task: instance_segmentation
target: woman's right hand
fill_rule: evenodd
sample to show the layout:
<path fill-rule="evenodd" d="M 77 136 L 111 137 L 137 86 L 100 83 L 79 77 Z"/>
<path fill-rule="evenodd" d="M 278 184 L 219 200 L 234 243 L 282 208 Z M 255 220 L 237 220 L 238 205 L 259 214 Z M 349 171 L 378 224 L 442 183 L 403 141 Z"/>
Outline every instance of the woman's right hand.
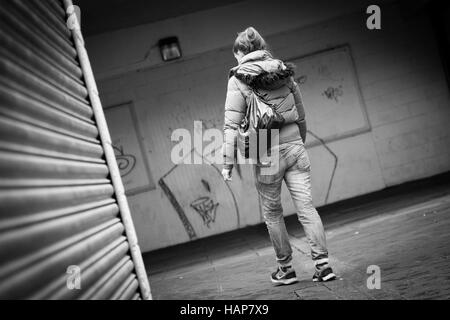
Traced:
<path fill-rule="evenodd" d="M 231 181 L 232 179 L 232 169 L 228 169 L 224 168 L 222 170 L 222 175 L 225 181 Z"/>

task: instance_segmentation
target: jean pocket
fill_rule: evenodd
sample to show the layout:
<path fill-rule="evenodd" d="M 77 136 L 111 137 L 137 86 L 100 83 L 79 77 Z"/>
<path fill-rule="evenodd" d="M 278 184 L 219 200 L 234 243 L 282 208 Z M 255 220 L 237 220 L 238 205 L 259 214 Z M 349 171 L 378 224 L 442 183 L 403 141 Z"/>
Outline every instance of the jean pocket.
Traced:
<path fill-rule="evenodd" d="M 303 149 L 298 156 L 296 163 L 298 169 L 302 171 L 310 171 L 311 169 L 311 165 L 309 157 L 307 152 L 306 149 L 303 148 Z"/>
<path fill-rule="evenodd" d="M 274 183 L 280 179 L 280 173 L 277 169 L 275 173 L 273 169 L 274 168 L 263 168 L 265 167 L 259 165 L 255 165 L 255 174 L 256 180 L 258 183 L 265 184 L 269 184 Z"/>

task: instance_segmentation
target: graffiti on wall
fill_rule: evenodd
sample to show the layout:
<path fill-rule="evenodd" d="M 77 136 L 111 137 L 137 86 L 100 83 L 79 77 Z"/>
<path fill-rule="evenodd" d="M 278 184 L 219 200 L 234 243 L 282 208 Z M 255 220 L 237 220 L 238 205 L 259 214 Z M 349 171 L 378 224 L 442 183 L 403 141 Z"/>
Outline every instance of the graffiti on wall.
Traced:
<path fill-rule="evenodd" d="M 300 85 L 304 104 L 308 118 L 308 128 L 323 140 L 328 142 L 367 132 L 371 129 L 356 73 L 350 47 L 346 45 L 340 47 L 324 50 L 291 60 L 296 65 L 298 72 L 295 80 Z"/>
<path fill-rule="evenodd" d="M 135 114 L 132 107 L 132 102 L 125 104 L 105 108 L 105 115 L 111 136 L 113 149 L 127 195 L 135 194 L 153 189 L 155 186 L 148 166 L 148 162 L 141 141 Z"/>
<path fill-rule="evenodd" d="M 220 169 L 214 164 L 208 162 L 207 157 L 203 157 L 203 164 L 199 165 L 176 164 L 159 179 L 159 183 L 165 195 L 170 201 L 190 239 L 191 240 L 198 238 L 199 233 L 203 236 L 215 234 L 222 232 L 241 228 L 240 215 L 236 197 L 230 185 L 224 181 Z M 193 148 L 187 157 L 192 157 L 192 153 L 197 151 Z"/>
<path fill-rule="evenodd" d="M 137 160 L 135 156 L 131 154 L 126 154 L 124 151 L 124 147 L 121 145 L 112 145 L 114 150 L 115 155 L 119 170 L 122 178 L 126 176 L 132 172 L 136 165 Z"/>
<path fill-rule="evenodd" d="M 212 199 L 208 196 L 203 196 L 193 201 L 190 205 L 201 217 L 202 218 L 205 225 L 209 228 L 210 228 L 210 224 L 215 222 L 217 210 L 219 203 L 215 203 L 213 199 Z"/>
<path fill-rule="evenodd" d="M 337 104 L 339 101 L 339 97 L 342 97 L 344 93 L 343 92 L 342 85 L 340 85 L 336 87 L 329 86 L 326 90 L 323 91 L 322 95 L 326 97 L 326 98 L 330 100 L 334 100 Z"/>

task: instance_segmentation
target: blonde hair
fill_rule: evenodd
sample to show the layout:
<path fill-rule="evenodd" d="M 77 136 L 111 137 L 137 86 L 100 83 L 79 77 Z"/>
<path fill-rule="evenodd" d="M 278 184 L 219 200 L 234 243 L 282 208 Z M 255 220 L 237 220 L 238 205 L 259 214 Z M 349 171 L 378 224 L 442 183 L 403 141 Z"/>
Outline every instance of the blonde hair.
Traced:
<path fill-rule="evenodd" d="M 263 38 L 256 29 L 250 26 L 243 31 L 238 33 L 238 35 L 234 43 L 233 50 L 234 53 L 241 52 L 245 55 L 251 52 L 259 50 L 263 50 L 267 49 L 267 44 Z"/>

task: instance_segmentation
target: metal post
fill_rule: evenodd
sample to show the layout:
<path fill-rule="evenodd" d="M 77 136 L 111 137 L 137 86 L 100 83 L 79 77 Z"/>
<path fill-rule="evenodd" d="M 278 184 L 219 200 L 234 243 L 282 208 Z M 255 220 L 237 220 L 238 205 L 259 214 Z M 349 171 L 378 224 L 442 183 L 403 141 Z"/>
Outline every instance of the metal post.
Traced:
<path fill-rule="evenodd" d="M 104 114 L 95 80 L 84 42 L 79 23 L 74 10 L 72 0 L 63 0 L 68 20 L 68 26 L 72 33 L 89 96 L 98 128 L 111 178 L 121 215 L 129 245 L 143 299 L 148 300 L 152 299 L 151 291 L 136 234 L 126 196 L 119 169 L 116 160 L 111 139 Z"/>

